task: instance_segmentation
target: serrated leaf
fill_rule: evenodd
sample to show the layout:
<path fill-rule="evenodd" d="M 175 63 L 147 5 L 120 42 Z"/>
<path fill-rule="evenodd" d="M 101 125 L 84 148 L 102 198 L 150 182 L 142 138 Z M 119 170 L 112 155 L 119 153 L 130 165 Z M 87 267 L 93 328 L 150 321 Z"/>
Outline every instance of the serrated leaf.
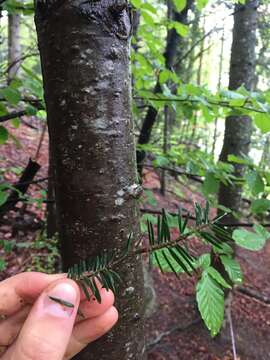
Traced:
<path fill-rule="evenodd" d="M 202 186 L 202 189 L 205 194 L 214 194 L 218 192 L 219 186 L 219 180 L 216 178 L 214 173 L 209 171 L 206 174 L 204 182 Z"/>
<path fill-rule="evenodd" d="M 270 232 L 267 231 L 265 227 L 259 224 L 255 224 L 253 227 L 257 234 L 261 235 L 265 240 L 268 240 L 270 237 Z"/>
<path fill-rule="evenodd" d="M 255 124 L 262 132 L 263 133 L 268 133 L 270 130 L 270 118 L 269 114 L 263 113 L 258 113 L 254 115 L 254 120 Z"/>
<path fill-rule="evenodd" d="M 222 286 L 225 288 L 231 288 L 231 287 L 222 276 L 216 269 L 210 266 L 206 270 L 208 274 Z"/>
<path fill-rule="evenodd" d="M 202 267 L 202 269 L 206 269 L 210 266 L 211 262 L 211 257 L 209 253 L 205 253 L 207 254 L 202 254 L 197 261 L 199 267 Z"/>
<path fill-rule="evenodd" d="M 187 1 L 188 0 L 173 0 L 173 2 L 177 11 L 180 12 L 185 9 Z"/>
<path fill-rule="evenodd" d="M 251 204 L 251 211 L 256 214 L 261 214 L 270 209 L 270 200 L 266 199 L 262 198 L 264 199 L 258 199 L 254 200 Z"/>
<path fill-rule="evenodd" d="M 208 273 L 204 271 L 201 278 L 197 284 L 196 289 L 196 298 L 199 310 L 202 318 L 205 324 L 210 331 L 212 336 L 216 336 L 220 330 L 223 322 L 224 316 L 224 293 L 216 281 L 212 279 Z"/>
<path fill-rule="evenodd" d="M 239 246 L 252 251 L 256 251 L 260 250 L 264 247 L 266 239 L 259 233 L 252 232 L 248 231 L 245 229 L 235 229 L 232 236 L 238 246 Z"/>
<path fill-rule="evenodd" d="M 189 33 L 189 29 L 188 25 L 186 25 L 176 21 L 170 21 L 169 26 L 169 28 L 174 28 L 179 35 L 183 37 L 186 37 L 188 34 Z"/>
<path fill-rule="evenodd" d="M 264 183 L 262 178 L 258 172 L 254 170 L 249 170 L 251 171 L 248 171 L 245 177 L 248 185 L 253 195 L 255 196 L 264 191 Z"/>
<path fill-rule="evenodd" d="M 227 158 L 229 162 L 231 162 L 241 164 L 247 165 L 249 166 L 253 166 L 253 163 L 250 159 L 244 158 L 239 157 L 233 154 L 229 154 Z"/>
<path fill-rule="evenodd" d="M 7 101 L 12 105 L 17 105 L 21 99 L 21 97 L 20 92 L 16 89 L 10 87 L 6 87 L 8 88 L 1 89 L 0 93 L 2 93 L 2 94 Z"/>
<path fill-rule="evenodd" d="M 236 260 L 230 257 L 223 255 L 221 255 L 220 258 L 222 263 L 232 282 L 237 284 L 242 283 L 243 279 L 243 276 L 240 265 Z"/>

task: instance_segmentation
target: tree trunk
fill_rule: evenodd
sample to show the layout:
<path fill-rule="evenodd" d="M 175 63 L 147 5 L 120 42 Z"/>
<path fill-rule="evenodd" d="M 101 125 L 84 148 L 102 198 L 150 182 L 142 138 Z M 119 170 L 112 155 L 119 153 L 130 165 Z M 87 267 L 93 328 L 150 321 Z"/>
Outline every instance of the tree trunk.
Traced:
<path fill-rule="evenodd" d="M 242 86 L 249 90 L 253 88 L 256 59 L 255 51 L 256 41 L 257 4 L 255 0 L 247 1 L 246 5 L 236 5 L 234 19 L 233 40 L 231 52 L 230 73 L 229 89 L 234 90 Z M 252 129 L 252 125 L 250 117 L 246 116 L 230 116 L 226 118 L 224 140 L 223 147 L 220 156 L 220 160 L 226 162 L 229 154 L 233 154 L 240 157 L 244 155 L 248 155 L 250 145 Z M 238 212 L 241 205 L 241 194 L 242 190 L 241 186 L 236 185 L 230 186 L 226 186 L 221 182 L 218 198 L 219 198 L 219 204 L 231 209 L 234 212 Z M 244 174 L 245 166 L 236 164 L 235 167 L 235 175 L 241 178 Z M 226 217 L 225 221 L 232 222 L 237 221 L 233 213 Z"/>
<path fill-rule="evenodd" d="M 170 70 L 172 69 L 180 40 L 180 36 L 175 29 L 171 29 L 168 33 L 167 37 L 167 41 L 166 48 L 164 53 L 165 63 L 165 67 Z M 158 112 L 153 106 L 149 106 L 145 117 L 142 125 L 138 141 L 138 144 L 143 145 L 149 143 L 152 130 L 156 120 Z M 186 24 L 188 17 L 188 12 L 193 4 L 193 0 L 188 0 L 185 8 L 181 13 L 173 11 L 172 20 L 180 22 Z M 137 150 L 137 157 L 138 171 L 141 175 L 142 172 L 143 164 L 145 156 L 145 152 L 142 150 Z M 162 91 L 158 80 L 153 91 L 155 95 L 156 94 Z"/>
<path fill-rule="evenodd" d="M 47 210 L 46 218 L 47 222 L 47 228 L 46 226 L 47 234 L 47 238 L 50 239 L 54 237 L 58 232 L 57 224 L 58 224 L 56 207 L 55 198 L 55 193 L 54 178 L 55 178 L 54 171 L 54 167 L 53 158 L 51 153 L 50 146 L 49 147 L 49 159 L 48 180 L 48 184 L 47 199 L 48 201 L 46 210 Z"/>
<path fill-rule="evenodd" d="M 21 48 L 20 43 L 20 14 L 9 14 L 8 17 L 8 83 L 10 83 L 12 79 L 16 76 L 20 67 Z"/>
<path fill-rule="evenodd" d="M 221 45 L 219 59 L 219 66 L 218 77 L 217 90 L 220 90 L 221 88 L 222 73 L 223 69 L 224 52 L 225 34 L 224 25 L 223 23 L 223 28 L 221 40 Z M 212 149 L 212 154 L 215 159 L 215 151 L 218 134 L 218 118 L 215 119 L 214 127 L 214 131 Z"/>
<path fill-rule="evenodd" d="M 129 62 L 129 37 L 131 28 L 129 8 L 125 2 L 106 0 L 83 2 L 79 0 L 71 1 L 39 0 L 36 4 L 36 23 L 42 67 L 51 149 L 55 162 L 55 179 L 56 201 L 59 223 L 59 234 L 62 245 L 62 254 L 64 270 L 79 260 L 99 253 L 105 249 L 119 249 L 125 247 L 130 231 L 137 237 L 139 213 L 135 202 L 140 192 L 140 187 L 137 183 L 133 131 L 133 125 L 131 117 L 131 100 Z M 121 265 L 118 270 L 123 280 L 116 302 L 120 315 L 119 323 L 110 334 L 86 348 L 76 359 L 115 360 L 142 359 L 144 350 L 143 329 L 143 284 L 141 260 L 137 259 Z"/>
<path fill-rule="evenodd" d="M 165 106 L 164 109 L 164 115 L 163 134 L 163 155 L 166 156 L 168 149 L 168 130 L 169 114 L 169 110 L 168 106 Z M 163 196 L 167 195 L 166 194 L 166 173 L 165 169 L 162 169 L 161 172 L 161 186 L 160 191 Z"/>

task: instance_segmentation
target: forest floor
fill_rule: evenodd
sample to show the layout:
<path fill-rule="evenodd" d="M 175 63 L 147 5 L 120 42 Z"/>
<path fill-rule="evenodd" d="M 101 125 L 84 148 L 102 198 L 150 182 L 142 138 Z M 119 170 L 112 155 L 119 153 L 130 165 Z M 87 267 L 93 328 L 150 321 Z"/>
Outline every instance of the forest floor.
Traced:
<path fill-rule="evenodd" d="M 220 335 L 213 339 L 199 319 L 194 296 L 195 279 L 183 274 L 178 281 L 173 274 L 161 275 L 157 269 L 152 269 L 151 273 L 156 296 L 156 303 L 151 315 L 146 321 L 146 332 L 148 355 L 148 360 L 228 360 L 233 359 L 230 333 L 227 325 Z M 238 359 L 245 360 L 270 360 L 270 304 L 265 303 L 270 299 L 270 242 L 268 242 L 264 250 L 254 253 L 240 249 L 237 256 L 241 264 L 245 280 L 243 286 L 265 297 L 265 301 L 244 294 L 236 289 L 233 293 L 232 312 L 232 321 L 234 329 Z M 6 269 L 0 272 L 0 280 L 25 270 L 34 269 L 40 271 L 53 271 L 55 258 L 59 264 L 54 245 L 49 245 L 43 242 L 39 232 L 44 225 L 46 204 L 34 204 L 20 205 L 20 210 L 15 212 L 11 211 L 5 218 L 0 228 L 0 240 L 5 240 L 13 245 L 12 251 L 8 252 L 0 249 L 0 259 L 4 257 L 7 263 Z M 37 149 L 42 132 L 42 128 L 34 119 L 30 121 L 37 129 L 32 129 L 23 125 L 18 129 L 11 128 L 12 133 L 16 136 L 20 142 L 16 147 L 11 139 L 8 144 L 1 147 L 1 168 L 10 169 L 3 174 L 8 181 L 15 183 L 18 177 L 16 168 L 24 168 L 27 164 L 29 157 L 34 157 Z M 165 197 L 160 195 L 160 184 L 158 174 L 153 171 L 145 171 L 144 186 L 153 191 L 156 203 L 153 209 L 166 208 L 176 212 L 180 201 L 182 206 L 191 210 L 194 201 L 204 202 L 195 189 L 176 184 L 172 177 Z M 42 178 L 47 177 L 48 163 L 48 155 L 47 150 L 48 138 L 46 133 L 39 153 L 38 161 L 42 166 L 36 178 Z M 42 192 L 46 187 L 46 181 L 29 187 L 28 195 L 42 198 Z M 191 243 L 195 252 L 201 253 L 204 249 L 196 239 Z M 141 204 L 148 209 L 150 204 Z M 177 195 L 172 192 L 178 187 Z"/>

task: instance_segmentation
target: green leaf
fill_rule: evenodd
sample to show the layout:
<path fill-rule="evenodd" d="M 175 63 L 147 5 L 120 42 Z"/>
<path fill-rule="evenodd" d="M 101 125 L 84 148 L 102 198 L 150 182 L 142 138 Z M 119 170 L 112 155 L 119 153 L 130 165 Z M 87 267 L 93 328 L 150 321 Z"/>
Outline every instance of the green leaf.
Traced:
<path fill-rule="evenodd" d="M 154 14 L 157 14 L 157 11 L 155 7 L 148 3 L 144 3 L 141 5 L 141 9 L 145 9 Z"/>
<path fill-rule="evenodd" d="M 210 266 L 211 262 L 211 257 L 209 253 L 205 253 L 207 254 L 202 254 L 199 258 L 197 262 L 199 267 L 201 267 L 205 270 L 206 269 Z"/>
<path fill-rule="evenodd" d="M 233 107 L 241 107 L 245 104 L 246 100 L 245 98 L 241 98 L 239 99 L 234 99 L 230 100 L 229 105 Z"/>
<path fill-rule="evenodd" d="M 0 125 L 0 145 L 4 144 L 8 139 L 9 134 L 6 128 Z"/>
<path fill-rule="evenodd" d="M 159 75 L 159 80 L 160 84 L 162 84 L 166 83 L 167 80 L 170 79 L 171 75 L 171 71 L 170 71 L 166 69 L 165 69 L 161 71 Z"/>
<path fill-rule="evenodd" d="M 157 155 L 155 160 L 152 161 L 152 165 L 155 167 L 160 167 L 167 166 L 171 163 L 170 162 L 166 157 L 161 155 Z"/>
<path fill-rule="evenodd" d="M 270 200 L 266 199 L 257 199 L 253 201 L 251 205 L 251 211 L 256 214 L 261 214 L 270 209 Z"/>
<path fill-rule="evenodd" d="M 140 8 L 141 4 L 142 4 L 141 0 L 131 0 L 132 5 L 137 8 Z"/>
<path fill-rule="evenodd" d="M 186 25 L 176 21 L 171 21 L 169 25 L 169 28 L 174 28 L 179 35 L 183 37 L 187 36 L 189 32 L 189 28 L 188 25 Z"/>
<path fill-rule="evenodd" d="M 0 258 L 0 271 L 4 271 L 6 269 L 7 265 L 7 264 L 5 260 Z"/>
<path fill-rule="evenodd" d="M 17 105 L 21 99 L 21 97 L 20 92 L 16 89 L 9 87 L 3 89 L 2 88 L 0 92 L 8 102 L 13 105 Z"/>
<path fill-rule="evenodd" d="M 254 170 L 249 170 L 245 177 L 248 185 L 253 195 L 255 196 L 264 191 L 264 183 L 262 178 L 258 172 Z"/>
<path fill-rule="evenodd" d="M 259 224 L 255 224 L 253 227 L 257 234 L 259 234 L 267 240 L 270 238 L 270 234 L 266 229 L 265 227 Z"/>
<path fill-rule="evenodd" d="M 155 253 L 155 257 L 153 257 L 153 265 L 159 268 L 164 272 L 170 272 L 179 273 L 188 272 L 192 272 L 194 267 L 198 267 L 196 265 L 196 261 L 192 261 L 193 268 L 191 267 L 187 261 L 177 253 L 179 258 L 181 262 L 179 263 L 169 250 L 170 249 L 166 249 L 162 250 L 156 250 Z M 165 256 L 164 258 L 164 254 L 165 252 Z M 179 264 L 182 263 L 181 265 Z"/>
<path fill-rule="evenodd" d="M 12 126 L 16 128 L 19 128 L 20 126 L 21 121 L 20 120 L 19 118 L 15 118 L 11 120 Z"/>
<path fill-rule="evenodd" d="M 173 0 L 173 2 L 177 11 L 180 12 L 184 9 L 185 9 L 187 1 L 188 0 Z"/>
<path fill-rule="evenodd" d="M 8 113 L 8 110 L 7 110 L 5 105 L 2 103 L 0 103 L 0 116 L 5 115 Z"/>
<path fill-rule="evenodd" d="M 233 254 L 233 250 L 231 246 L 228 244 L 224 242 L 223 242 L 219 244 L 219 247 L 218 247 L 214 245 L 213 244 L 213 249 L 215 253 L 220 254 L 224 254 L 229 255 Z"/>
<path fill-rule="evenodd" d="M 268 133 L 270 130 L 270 118 L 269 114 L 263 113 L 257 113 L 254 117 L 254 121 L 256 125 L 262 132 L 263 133 Z"/>
<path fill-rule="evenodd" d="M 157 223 L 157 219 L 156 216 L 155 216 L 151 214 L 145 214 L 141 217 L 140 222 L 140 224 L 141 232 L 144 233 L 146 232 L 148 228 L 147 227 L 147 223 L 149 220 L 152 224 L 156 224 Z"/>
<path fill-rule="evenodd" d="M 201 278 L 197 284 L 196 289 L 196 298 L 199 310 L 203 320 L 204 320 L 205 324 L 210 331 L 212 336 L 216 336 L 220 329 L 222 325 L 224 317 L 224 292 L 215 280 L 205 271 L 204 271 Z"/>
<path fill-rule="evenodd" d="M 3 248 L 5 252 L 5 253 L 9 254 L 13 249 L 16 244 L 16 241 L 14 240 L 0 240 L 0 248 Z"/>
<path fill-rule="evenodd" d="M 206 270 L 208 274 L 222 286 L 225 288 L 231 288 L 231 287 L 222 276 L 216 269 L 211 266 L 206 269 Z"/>
<path fill-rule="evenodd" d="M 25 109 L 25 111 L 26 111 L 28 115 L 35 115 L 37 114 L 37 110 L 34 106 L 30 105 L 27 105 Z"/>
<path fill-rule="evenodd" d="M 239 246 L 252 251 L 256 251 L 261 250 L 264 246 L 267 239 L 267 237 L 260 231 L 258 231 L 258 228 L 254 227 L 255 232 L 251 232 L 246 230 L 246 229 L 235 229 L 232 236 L 238 246 Z"/>
<path fill-rule="evenodd" d="M 153 18 L 151 14 L 149 14 L 149 12 L 143 9 L 141 11 L 141 15 L 143 18 L 146 24 L 150 26 L 151 28 L 155 27 L 155 23 Z"/>
<path fill-rule="evenodd" d="M 157 201 L 155 197 L 154 198 L 154 194 L 153 191 L 146 189 L 145 188 L 144 193 L 146 196 L 146 203 L 147 203 L 153 207 L 156 207 L 157 205 Z"/>
<path fill-rule="evenodd" d="M 198 9 L 201 10 L 207 5 L 208 1 L 209 0 L 197 0 L 196 3 Z"/>
<path fill-rule="evenodd" d="M 218 192 L 219 186 L 219 180 L 216 178 L 214 173 L 209 171 L 206 174 L 204 182 L 202 186 L 202 191 L 203 189 L 204 194 L 214 194 Z"/>
<path fill-rule="evenodd" d="M 238 157 L 232 154 L 229 154 L 227 158 L 229 162 L 231 162 L 241 164 L 247 165 L 249 166 L 253 166 L 253 162 L 249 159 L 248 158 L 244 158 Z"/>
<path fill-rule="evenodd" d="M 225 255 L 221 255 L 220 257 L 221 261 L 225 268 L 225 269 L 233 283 L 242 283 L 243 279 L 243 275 L 241 269 L 240 264 L 234 259 Z"/>

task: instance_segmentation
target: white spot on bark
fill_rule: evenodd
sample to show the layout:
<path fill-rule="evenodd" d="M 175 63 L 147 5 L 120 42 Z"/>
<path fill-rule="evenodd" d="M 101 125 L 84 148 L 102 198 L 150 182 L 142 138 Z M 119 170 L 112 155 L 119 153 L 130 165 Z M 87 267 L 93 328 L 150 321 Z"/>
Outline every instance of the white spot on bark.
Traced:
<path fill-rule="evenodd" d="M 108 126 L 106 122 L 103 118 L 100 118 L 96 119 L 96 120 L 94 124 L 94 126 L 97 130 L 98 129 L 104 130 L 107 129 Z"/>
<path fill-rule="evenodd" d="M 138 184 L 135 183 L 127 187 L 127 193 L 131 196 L 135 198 L 137 198 L 142 194 L 143 188 Z"/>
<path fill-rule="evenodd" d="M 119 199 L 118 197 L 115 201 L 115 205 L 119 206 L 124 205 L 122 204 L 126 201 L 124 199 L 119 197 Z"/>
<path fill-rule="evenodd" d="M 123 197 L 125 193 L 123 189 L 122 189 L 118 191 L 117 190 L 117 195 L 121 197 Z"/>
<path fill-rule="evenodd" d="M 128 295 L 132 295 L 134 293 L 135 289 L 135 288 L 131 286 L 127 288 L 124 290 L 124 296 Z"/>

